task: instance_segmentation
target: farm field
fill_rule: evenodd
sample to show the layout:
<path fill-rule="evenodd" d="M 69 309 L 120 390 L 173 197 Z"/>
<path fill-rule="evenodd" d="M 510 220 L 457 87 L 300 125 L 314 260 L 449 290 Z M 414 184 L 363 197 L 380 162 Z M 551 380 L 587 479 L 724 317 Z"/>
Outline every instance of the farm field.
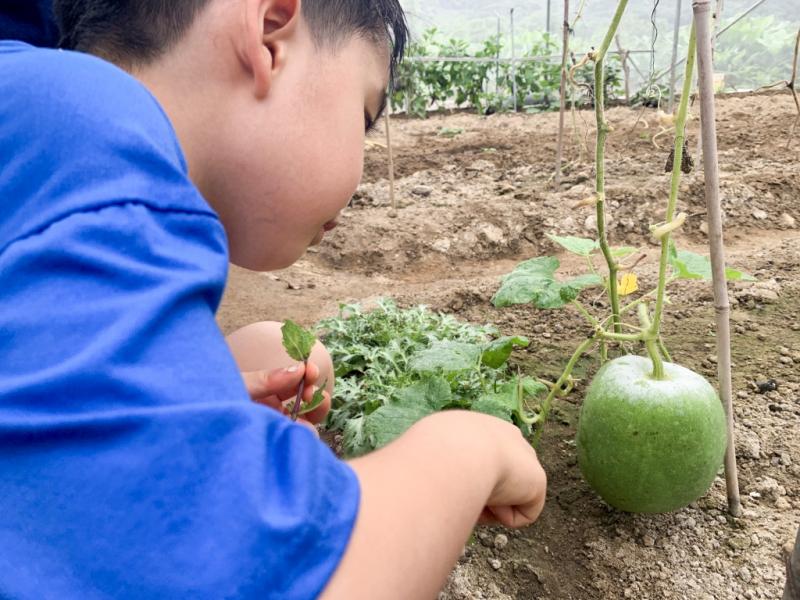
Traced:
<path fill-rule="evenodd" d="M 788 93 L 722 96 L 717 104 L 721 179 L 728 263 L 753 275 L 757 281 L 730 283 L 736 443 L 744 516 L 738 520 L 727 516 L 724 478 L 718 477 L 708 494 L 682 511 L 660 515 L 631 515 L 608 508 L 580 477 L 574 442 L 577 420 L 586 385 L 598 366 L 594 357 L 578 363 L 576 391 L 555 403 L 538 452 L 550 480 L 544 515 L 530 528 L 515 532 L 482 527 L 466 549 L 441 597 L 445 599 L 773 599 L 781 597 L 784 578 L 783 552 L 800 525 L 800 136 L 786 149 L 795 108 Z M 337 313 L 339 302 L 368 302 L 390 295 L 402 306 L 421 304 L 478 324 L 493 323 L 506 335 L 528 335 L 531 346 L 515 352 L 511 361 L 525 371 L 555 381 L 579 340 L 586 337 L 587 326 L 575 310 L 544 311 L 525 306 L 497 309 L 489 302 L 503 276 L 522 260 L 550 254 L 560 257 L 564 274 L 580 274 L 584 265 L 578 257 L 563 253 L 546 235 L 594 237 L 596 224 L 593 206 L 575 206 L 593 193 L 593 113 L 577 115 L 578 139 L 587 138 L 588 151 L 580 152 L 575 139 L 568 139 L 565 173 L 560 191 L 552 191 L 558 114 L 476 116 L 471 114 L 436 115 L 425 120 L 393 119 L 398 211 L 389 208 L 387 156 L 380 127 L 366 152 L 364 180 L 337 228 L 301 261 L 280 273 L 260 274 L 234 268 L 218 319 L 224 333 L 255 321 L 292 319 L 306 326 Z M 606 112 L 612 129 L 605 154 L 610 242 L 635 247 L 647 256 L 635 267 L 642 290 L 655 285 L 659 250 L 648 233 L 655 215 L 662 215 L 670 179 L 664 171 L 672 135 L 660 136 L 657 149 L 650 138 L 659 130 L 655 111 L 615 107 Z M 671 287 L 663 332 L 674 359 L 716 382 L 714 311 L 710 282 L 681 280 Z M 690 217 L 675 237 L 679 247 L 708 254 L 702 169 L 684 177 L 678 207 Z M 697 108 L 688 127 L 690 153 L 697 154 Z M 761 393 L 755 383 L 775 379 L 778 389 Z"/>

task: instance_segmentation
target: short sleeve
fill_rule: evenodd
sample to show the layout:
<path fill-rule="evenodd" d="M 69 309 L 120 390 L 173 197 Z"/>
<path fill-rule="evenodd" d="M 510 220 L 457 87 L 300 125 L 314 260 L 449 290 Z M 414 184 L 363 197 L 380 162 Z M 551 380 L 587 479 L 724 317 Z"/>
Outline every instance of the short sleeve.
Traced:
<path fill-rule="evenodd" d="M 140 203 L 130 202 L 72 214 L 13 242 L 0 255 L 0 549 L 0 598 L 314 598 L 320 594 L 345 551 L 358 510 L 359 488 L 355 474 L 308 430 L 249 400 L 237 369 L 214 319 L 226 274 L 225 237 L 219 221 L 206 213 L 155 209 Z"/>

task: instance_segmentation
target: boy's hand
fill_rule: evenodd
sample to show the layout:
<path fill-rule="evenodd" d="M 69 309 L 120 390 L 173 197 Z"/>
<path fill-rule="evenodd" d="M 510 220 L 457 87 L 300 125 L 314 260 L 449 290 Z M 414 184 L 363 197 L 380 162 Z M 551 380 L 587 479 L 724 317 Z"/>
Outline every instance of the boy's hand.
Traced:
<path fill-rule="evenodd" d="M 496 446 L 501 456 L 501 476 L 480 517 L 480 523 L 496 523 L 515 528 L 526 526 L 534 522 L 542 512 L 545 501 L 547 481 L 546 475 L 533 448 L 514 425 L 496 420 L 493 424 L 496 428 L 507 430 L 496 436 L 499 442 Z"/>
<path fill-rule="evenodd" d="M 309 362 L 306 368 L 301 363 L 288 368 L 275 370 L 268 373 L 264 371 L 257 371 L 243 372 L 242 376 L 251 399 L 288 415 L 291 411 L 284 406 L 284 402 L 295 399 L 300 382 L 305 376 L 305 385 L 303 397 L 303 402 L 310 402 L 317 387 L 319 376 L 319 369 L 313 362 Z M 323 403 L 314 410 L 302 416 L 301 420 L 305 420 L 313 425 L 324 421 L 330 409 L 331 402 L 329 393 L 325 390 Z"/>

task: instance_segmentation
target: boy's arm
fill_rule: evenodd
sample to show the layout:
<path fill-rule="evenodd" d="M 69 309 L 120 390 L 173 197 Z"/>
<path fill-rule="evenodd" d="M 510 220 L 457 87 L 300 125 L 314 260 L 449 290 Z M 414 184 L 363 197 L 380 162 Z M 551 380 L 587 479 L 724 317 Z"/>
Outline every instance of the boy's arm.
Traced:
<path fill-rule="evenodd" d="M 339 566 L 323 594 L 325 600 L 374 598 L 378 589 L 382 599 L 434 598 L 443 586 L 475 524 L 487 507 L 494 519 L 508 526 L 519 527 L 533 522 L 541 512 L 545 497 L 546 477 L 533 450 L 514 426 L 490 416 L 458 411 L 447 411 L 422 420 L 398 440 L 385 448 L 351 463 L 359 478 L 362 492 L 359 514 L 349 545 Z"/>

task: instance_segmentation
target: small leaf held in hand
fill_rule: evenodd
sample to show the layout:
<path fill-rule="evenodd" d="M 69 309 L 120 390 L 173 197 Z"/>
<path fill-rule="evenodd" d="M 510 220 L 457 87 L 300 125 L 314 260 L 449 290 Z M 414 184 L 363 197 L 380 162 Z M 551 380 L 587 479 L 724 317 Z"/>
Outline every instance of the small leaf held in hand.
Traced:
<path fill-rule="evenodd" d="M 527 338 L 520 336 L 504 336 L 489 343 L 484 349 L 481 358 L 482 363 L 492 368 L 498 369 L 505 364 L 512 352 L 515 346 L 523 348 L 528 347 L 530 343 Z"/>
<path fill-rule="evenodd" d="M 626 296 L 635 293 L 639 289 L 637 276 L 633 273 L 626 273 L 618 282 L 618 293 L 622 296 Z"/>
<path fill-rule="evenodd" d="M 324 400 L 324 390 L 327 384 L 326 380 L 315 390 L 311 400 L 307 403 L 304 403 L 299 410 L 299 414 L 301 415 L 309 413 L 317 409 L 321 405 Z"/>
<path fill-rule="evenodd" d="M 571 236 L 559 236 L 547 234 L 547 237 L 552 241 L 558 244 L 570 252 L 582 256 L 587 257 L 594 251 L 599 249 L 599 244 L 596 240 L 584 238 L 580 238 Z"/>
<path fill-rule="evenodd" d="M 283 346 L 291 358 L 298 361 L 306 361 L 309 357 L 316 340 L 315 336 L 291 320 L 287 320 L 283 325 L 281 329 Z"/>

